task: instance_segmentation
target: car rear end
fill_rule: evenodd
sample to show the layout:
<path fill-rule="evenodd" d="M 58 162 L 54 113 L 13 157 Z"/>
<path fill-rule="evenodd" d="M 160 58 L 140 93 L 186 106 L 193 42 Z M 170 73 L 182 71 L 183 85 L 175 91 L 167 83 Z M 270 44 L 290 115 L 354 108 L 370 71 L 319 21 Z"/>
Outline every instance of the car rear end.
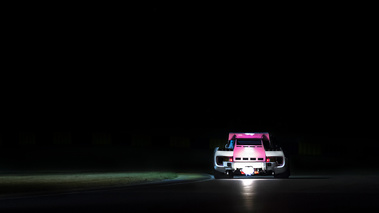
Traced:
<path fill-rule="evenodd" d="M 284 153 L 281 148 L 272 146 L 268 133 L 229 133 L 229 142 L 225 145 L 225 149 L 220 149 L 216 146 L 214 157 L 214 162 L 215 178 L 232 177 L 235 175 L 274 175 L 274 177 L 279 177 L 288 178 L 290 174 L 288 159 L 284 155 Z"/>
<path fill-rule="evenodd" d="M 252 175 L 263 174 L 266 169 L 266 157 L 265 150 L 262 143 L 262 140 L 253 138 L 238 138 L 234 149 L 233 158 L 235 172 L 236 174 L 240 173 L 241 174 Z"/>

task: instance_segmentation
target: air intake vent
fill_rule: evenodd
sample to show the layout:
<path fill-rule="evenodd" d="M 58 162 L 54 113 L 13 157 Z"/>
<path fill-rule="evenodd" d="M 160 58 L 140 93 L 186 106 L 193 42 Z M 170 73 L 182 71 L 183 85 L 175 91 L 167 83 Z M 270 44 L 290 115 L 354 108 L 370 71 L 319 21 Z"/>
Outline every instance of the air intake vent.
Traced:
<path fill-rule="evenodd" d="M 258 160 L 263 160 L 263 158 L 258 158 Z"/>
<path fill-rule="evenodd" d="M 248 158 L 243 158 L 243 160 L 248 160 Z"/>
<path fill-rule="evenodd" d="M 256 160 L 256 158 L 250 158 L 250 160 Z"/>
<path fill-rule="evenodd" d="M 237 158 L 234 159 L 236 160 L 241 160 L 241 158 L 239 157 Z"/>

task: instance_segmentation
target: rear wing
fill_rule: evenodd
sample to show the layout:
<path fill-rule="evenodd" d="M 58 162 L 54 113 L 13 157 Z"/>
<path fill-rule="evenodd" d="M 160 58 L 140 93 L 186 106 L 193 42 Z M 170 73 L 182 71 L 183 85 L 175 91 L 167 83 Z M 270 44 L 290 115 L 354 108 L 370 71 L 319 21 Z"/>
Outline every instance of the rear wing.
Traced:
<path fill-rule="evenodd" d="M 270 141 L 270 137 L 268 132 L 262 132 L 258 133 L 229 133 L 228 141 L 234 138 L 238 139 L 239 138 L 246 138 L 257 139 L 261 139 L 266 141 Z"/>
<path fill-rule="evenodd" d="M 225 146 L 225 149 L 234 149 L 235 141 L 237 139 L 261 139 L 266 150 L 270 150 L 273 149 L 270 139 L 270 136 L 268 132 L 250 133 L 235 133 L 231 132 L 233 133 L 229 133 L 228 142 Z"/>

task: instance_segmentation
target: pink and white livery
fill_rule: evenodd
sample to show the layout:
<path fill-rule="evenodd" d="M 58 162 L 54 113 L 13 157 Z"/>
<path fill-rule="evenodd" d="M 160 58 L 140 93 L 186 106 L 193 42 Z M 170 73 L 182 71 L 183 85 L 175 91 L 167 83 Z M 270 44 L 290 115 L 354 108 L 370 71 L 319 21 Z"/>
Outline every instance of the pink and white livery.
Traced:
<path fill-rule="evenodd" d="M 270 140 L 269 133 L 229 133 L 228 143 L 222 149 L 218 147 L 215 148 L 214 161 L 215 178 L 233 178 L 234 175 L 272 175 L 276 178 L 288 178 L 290 174 L 288 159 L 285 156 L 281 148 L 277 147 L 274 147 Z"/>

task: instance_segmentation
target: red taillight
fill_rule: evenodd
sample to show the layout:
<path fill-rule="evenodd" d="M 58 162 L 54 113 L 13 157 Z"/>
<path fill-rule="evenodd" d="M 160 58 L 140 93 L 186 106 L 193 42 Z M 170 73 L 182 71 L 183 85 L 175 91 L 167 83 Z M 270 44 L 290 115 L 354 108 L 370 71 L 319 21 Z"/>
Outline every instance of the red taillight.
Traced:
<path fill-rule="evenodd" d="M 233 158 L 231 158 L 233 157 L 229 158 L 229 162 L 233 162 Z"/>
<path fill-rule="evenodd" d="M 254 171 L 254 174 L 259 174 L 259 171 Z"/>
<path fill-rule="evenodd" d="M 245 174 L 242 170 L 241 173 L 243 176 Z"/>
<path fill-rule="evenodd" d="M 266 158 L 266 162 L 270 162 L 270 158 Z"/>

